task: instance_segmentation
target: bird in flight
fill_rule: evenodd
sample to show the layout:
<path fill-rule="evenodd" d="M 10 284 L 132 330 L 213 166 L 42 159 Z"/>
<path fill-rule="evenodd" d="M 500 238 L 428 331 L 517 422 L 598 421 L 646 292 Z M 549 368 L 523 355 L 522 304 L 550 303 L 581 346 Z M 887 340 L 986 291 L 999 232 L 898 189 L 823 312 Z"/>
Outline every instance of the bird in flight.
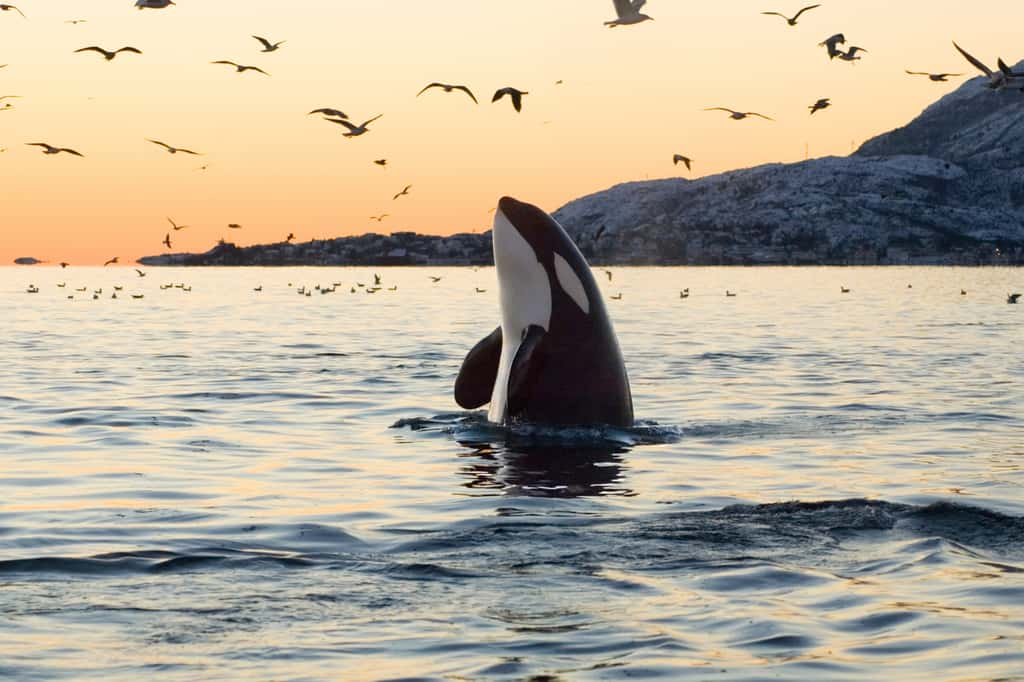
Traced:
<path fill-rule="evenodd" d="M 522 96 L 530 93 L 518 90 L 512 87 L 506 87 L 500 89 L 495 92 L 492 99 L 492 103 L 496 102 L 503 98 L 506 94 L 510 98 L 515 111 L 520 112 L 522 104 Z"/>
<path fill-rule="evenodd" d="M 905 70 L 906 73 L 910 75 L 919 75 L 926 76 L 933 82 L 948 82 L 948 78 L 953 77 L 959 77 L 966 74 L 960 73 L 938 73 L 920 72 Z"/>
<path fill-rule="evenodd" d="M 830 98 L 820 98 L 813 104 L 808 107 L 811 115 L 818 111 L 829 107 L 831 104 Z"/>
<path fill-rule="evenodd" d="M 835 58 L 843 52 L 836 47 L 837 44 L 845 44 L 845 36 L 841 33 L 837 33 L 821 42 L 817 45 L 826 47 L 830 60 Z"/>
<path fill-rule="evenodd" d="M 319 108 L 308 112 L 307 116 L 316 113 L 321 113 L 326 117 L 330 117 L 342 119 L 349 119 L 348 115 L 339 109 L 329 108 Z"/>
<path fill-rule="evenodd" d="M 435 283 L 435 284 L 439 282 L 444 278 L 440 276 L 429 276 L 433 283 Z"/>
<path fill-rule="evenodd" d="M 390 214 L 382 213 L 381 215 L 377 216 L 370 216 L 370 219 L 378 222 L 382 222 L 384 218 L 388 217 L 389 215 Z"/>
<path fill-rule="evenodd" d="M 230 229 L 240 229 L 243 227 L 239 224 L 235 223 L 231 223 L 226 226 Z"/>
<path fill-rule="evenodd" d="M 104 263 L 103 266 L 105 267 L 112 264 L 116 264 L 119 262 L 119 258 L 115 256 Z"/>
<path fill-rule="evenodd" d="M 73 20 L 67 20 L 63 23 L 75 25 L 82 23 L 85 23 L 89 20 L 83 19 L 75 19 Z"/>
<path fill-rule="evenodd" d="M 368 132 L 369 130 L 367 126 L 374 121 L 380 118 L 383 115 L 378 115 L 357 126 L 346 120 L 330 118 L 324 120 L 341 125 L 348 129 L 348 132 L 342 134 L 343 136 L 349 138 L 359 136 Z"/>
<path fill-rule="evenodd" d="M 175 4 L 174 0 L 136 0 L 135 6 L 140 10 L 148 8 L 155 9 L 162 9 Z"/>
<path fill-rule="evenodd" d="M 261 50 L 261 52 L 273 52 L 279 49 L 279 47 L 287 41 L 281 41 L 274 43 L 272 43 L 266 39 L 256 35 L 251 36 L 258 41 L 263 45 L 264 49 Z"/>
<path fill-rule="evenodd" d="M 106 61 L 112 61 L 120 52 L 126 52 L 138 54 L 142 55 L 142 51 L 136 48 L 130 46 L 126 46 L 113 51 L 109 51 L 98 46 L 88 46 L 76 50 L 73 52 L 78 53 L 92 51 L 102 54 Z"/>
<path fill-rule="evenodd" d="M 816 4 L 808 6 L 801 9 L 792 17 L 788 17 L 780 12 L 766 11 L 760 13 L 764 15 L 773 15 L 781 17 L 786 20 L 787 24 L 790 26 L 796 26 L 799 18 L 802 14 L 810 10 L 822 6 L 819 4 Z"/>
<path fill-rule="evenodd" d="M 851 46 L 846 52 L 838 51 L 837 57 L 844 61 L 853 62 L 862 59 L 860 56 L 855 56 L 857 52 L 867 52 L 866 49 L 856 46 Z"/>
<path fill-rule="evenodd" d="M 157 140 L 146 138 L 147 141 L 165 148 L 168 153 L 173 154 L 180 152 L 192 155 L 201 155 L 203 154 L 184 148 L 177 148 Z"/>
<path fill-rule="evenodd" d="M 387 165 L 387 159 L 377 159 L 373 161 L 373 163 L 379 166 L 384 167 Z"/>
<path fill-rule="evenodd" d="M 12 4 L 0 4 L 0 11 L 12 11 L 10 10 L 17 11 L 24 19 L 25 17 L 23 12 L 16 6 Z"/>
<path fill-rule="evenodd" d="M 218 60 L 216 61 L 212 61 L 211 64 L 223 64 L 235 67 L 237 73 L 242 73 L 250 70 L 258 72 L 269 77 L 269 74 L 258 67 L 239 64 L 229 60 Z"/>
<path fill-rule="evenodd" d="M 174 220 L 167 216 L 167 220 L 171 225 L 174 231 L 178 231 L 190 227 L 187 225 L 180 225 L 176 224 Z"/>
<path fill-rule="evenodd" d="M 165 236 L 165 238 L 162 243 L 169 249 L 171 249 L 172 245 L 169 232 Z"/>
<path fill-rule="evenodd" d="M 295 234 L 290 232 L 287 236 L 285 241 L 289 243 L 295 239 Z"/>
<path fill-rule="evenodd" d="M 393 196 L 393 200 L 397 200 L 399 197 L 404 196 L 409 194 L 409 191 L 412 187 L 412 185 L 406 185 L 402 191 Z"/>
<path fill-rule="evenodd" d="M 417 95 L 417 97 L 432 88 L 442 88 L 446 93 L 450 93 L 454 90 L 464 91 L 471 99 L 475 103 L 479 103 L 468 87 L 464 85 L 458 85 L 446 84 L 438 82 L 433 82 L 424 87 Z"/>
<path fill-rule="evenodd" d="M 613 5 L 617 15 L 616 19 L 604 22 L 605 25 L 611 28 L 622 25 L 628 25 L 640 23 L 649 20 L 653 20 L 653 18 L 639 11 L 646 5 L 647 0 L 613 0 Z"/>
<path fill-rule="evenodd" d="M 678 154 L 673 154 L 673 164 L 677 166 L 680 162 L 684 163 L 687 170 L 691 170 L 691 166 L 692 160 L 684 155 Z"/>
<path fill-rule="evenodd" d="M 5 96 L 0 96 L 0 101 L 1 101 L 5 99 L 19 98 L 22 96 L 14 95 L 3 95 Z"/>
<path fill-rule="evenodd" d="M 954 47 L 958 50 L 965 59 L 983 73 L 989 79 L 985 86 L 991 89 L 1002 89 L 1004 88 L 1024 90 L 1024 74 L 1015 73 L 1004 64 L 1000 58 L 998 61 L 999 71 L 993 71 L 984 64 L 961 48 L 960 46 L 953 42 Z"/>
<path fill-rule="evenodd" d="M 1011 293 L 1013 294 L 1008 294 L 1007 299 L 1007 304 L 1017 304 L 1019 299 L 1021 298 L 1021 293 Z"/>
<path fill-rule="evenodd" d="M 84 155 L 73 149 L 55 147 L 46 143 L 38 142 L 36 143 L 26 143 L 27 146 L 37 146 L 43 148 L 43 154 L 54 155 L 63 152 L 84 158 Z"/>
<path fill-rule="evenodd" d="M 69 266 L 71 264 L 67 262 L 60 262 L 59 264 L 62 269 L 63 269 Z"/>
<path fill-rule="evenodd" d="M 774 119 L 756 112 L 741 112 L 723 107 L 713 107 L 704 109 L 706 111 L 712 111 L 716 110 L 729 112 L 732 119 L 737 120 L 741 120 L 746 118 L 749 116 L 756 116 L 764 119 L 773 121 Z"/>

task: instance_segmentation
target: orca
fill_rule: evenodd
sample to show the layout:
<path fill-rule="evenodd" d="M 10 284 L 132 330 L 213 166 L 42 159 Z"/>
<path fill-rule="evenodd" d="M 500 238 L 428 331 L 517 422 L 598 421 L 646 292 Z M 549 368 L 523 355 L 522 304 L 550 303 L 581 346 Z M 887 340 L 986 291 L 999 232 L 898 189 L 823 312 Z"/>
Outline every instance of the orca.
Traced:
<path fill-rule="evenodd" d="M 465 409 L 476 409 L 489 402 L 488 420 L 500 424 L 523 422 L 551 425 L 610 425 L 629 428 L 633 423 L 633 406 L 625 364 L 603 300 L 587 262 L 565 230 L 541 208 L 503 196 L 496 209 L 492 238 L 501 309 L 501 324 L 468 352 L 454 385 L 455 401 Z"/>

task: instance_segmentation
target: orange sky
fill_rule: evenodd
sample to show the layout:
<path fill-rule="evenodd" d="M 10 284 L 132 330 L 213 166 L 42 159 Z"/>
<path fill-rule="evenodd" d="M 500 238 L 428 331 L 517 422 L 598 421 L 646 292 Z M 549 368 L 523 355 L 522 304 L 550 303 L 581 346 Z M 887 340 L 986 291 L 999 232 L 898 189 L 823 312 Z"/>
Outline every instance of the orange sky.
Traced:
<path fill-rule="evenodd" d="M 613 16 L 610 0 L 464 0 L 357 2 L 343 0 L 184 0 L 165 10 L 135 10 L 132 0 L 20 0 L 27 21 L 10 11 L 0 17 L 0 95 L 22 95 L 0 120 L 0 264 L 24 256 L 86 264 L 165 252 L 166 215 L 191 228 L 172 234 L 175 251 L 206 251 L 220 236 L 244 244 L 278 241 L 292 231 L 299 240 L 373 231 L 455 232 L 488 229 L 494 200 L 507 193 L 553 210 L 571 199 L 623 181 L 674 176 L 671 156 L 678 151 L 695 159 L 693 177 L 740 167 L 851 152 L 852 145 L 906 122 L 962 80 L 940 85 L 904 74 L 903 69 L 974 73 L 949 43 L 954 39 L 985 62 L 1020 60 L 1024 3 L 1001 1 L 979 5 L 950 0 L 825 2 L 792 27 L 760 10 L 796 11 L 803 3 L 737 0 L 714 3 L 650 0 L 646 10 L 656 21 L 608 30 L 601 23 Z M 359 121 L 384 113 L 366 136 L 346 141 L 340 128 L 305 113 L 320 106 L 338 107 Z M 829 61 L 817 42 L 838 31 L 870 52 L 856 65 Z M 480 100 L 478 107 L 460 94 L 416 93 L 432 80 L 468 84 Z M 519 115 L 506 102 L 489 103 L 494 89 L 511 85 L 530 92 Z M 139 47 L 144 55 L 122 54 L 109 64 L 95 53 L 73 54 L 86 45 Z M 778 119 L 734 122 L 710 105 L 758 111 Z M 74 147 L 87 157 L 45 156 L 25 141 Z M 204 157 L 170 155 L 144 140 L 148 137 L 204 152 Z M 261 66 L 271 77 L 208 64 L 218 58 Z M 261 54 L 252 33 L 287 42 L 277 53 Z M 835 106 L 810 118 L 805 108 L 819 97 L 831 97 Z M 406 183 L 414 185 L 409 197 L 391 199 Z M 382 211 L 391 214 L 380 226 L 367 218 Z M 371 163 L 382 156 L 390 162 L 385 170 Z"/>

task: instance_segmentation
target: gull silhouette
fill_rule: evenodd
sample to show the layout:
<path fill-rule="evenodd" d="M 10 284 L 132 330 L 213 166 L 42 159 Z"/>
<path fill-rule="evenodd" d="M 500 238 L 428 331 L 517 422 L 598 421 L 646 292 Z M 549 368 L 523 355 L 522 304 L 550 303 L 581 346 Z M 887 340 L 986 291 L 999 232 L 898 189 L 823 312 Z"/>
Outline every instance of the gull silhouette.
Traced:
<path fill-rule="evenodd" d="M 781 17 L 786 20 L 787 24 L 790 26 L 797 26 L 797 21 L 802 14 L 810 10 L 822 6 L 819 4 L 815 4 L 813 5 L 807 6 L 801 9 L 792 17 L 788 17 L 782 13 L 771 11 L 764 11 L 760 14 L 767 15 L 773 15 Z"/>
<path fill-rule="evenodd" d="M 630 25 L 653 19 L 654 18 L 639 12 L 646 4 L 647 0 L 613 0 L 613 5 L 617 15 L 616 19 L 604 22 L 605 25 L 611 28 L 622 25 Z"/>
<path fill-rule="evenodd" d="M 811 115 L 818 111 L 829 107 L 831 104 L 830 98 L 820 98 L 813 104 L 808 107 Z"/>
<path fill-rule="evenodd" d="M 43 148 L 43 154 L 54 155 L 63 152 L 84 158 L 84 155 L 73 149 L 69 148 L 59 148 L 43 142 L 38 142 L 34 143 L 26 143 L 27 146 L 37 146 Z"/>
<path fill-rule="evenodd" d="M 432 82 L 423 88 L 417 95 L 417 97 L 432 88 L 442 88 L 446 93 L 450 93 L 454 90 L 463 91 L 472 99 L 474 103 L 478 103 L 476 98 L 467 86 L 463 85 L 455 85 L 436 82 Z"/>
<path fill-rule="evenodd" d="M 76 50 L 73 52 L 78 53 L 92 51 L 102 54 L 106 61 L 112 61 L 120 52 L 125 52 L 143 55 L 142 51 L 134 47 L 126 46 L 113 51 L 109 51 L 98 46 L 88 46 Z"/>
<path fill-rule="evenodd" d="M 906 73 L 910 75 L 920 75 L 927 76 L 932 82 L 947 82 L 948 78 L 953 77 L 958 77 L 966 74 L 960 73 L 940 73 L 920 72 L 905 70 Z"/>
<path fill-rule="evenodd" d="M 265 47 L 260 52 L 273 52 L 279 49 L 279 47 L 287 41 L 281 41 L 274 43 L 272 43 L 266 39 L 256 35 L 251 36 L 261 43 Z"/>
<path fill-rule="evenodd" d="M 180 152 L 192 155 L 201 155 L 203 154 L 184 148 L 177 148 L 158 140 L 146 138 L 147 141 L 165 148 L 168 153 L 173 154 Z"/>
<path fill-rule="evenodd" d="M 271 75 L 258 67 L 238 64 L 238 63 L 228 60 L 218 60 L 210 62 L 212 64 L 223 64 L 235 67 L 237 73 L 242 73 L 246 71 L 255 71 L 264 75 L 268 76 Z"/>
<path fill-rule="evenodd" d="M 497 102 L 505 96 L 509 96 L 516 112 L 520 112 L 522 104 L 522 96 L 530 93 L 511 87 L 506 87 L 500 89 L 495 92 L 492 99 L 492 103 Z"/>
<path fill-rule="evenodd" d="M 741 120 L 746 118 L 749 116 L 756 116 L 768 120 L 775 121 L 772 118 L 756 112 L 742 112 L 723 107 L 714 107 L 703 109 L 706 111 L 725 111 L 730 113 L 730 117 L 735 120 Z"/>
<path fill-rule="evenodd" d="M 393 200 L 397 200 L 399 197 L 408 195 L 409 191 L 412 187 L 412 185 L 406 185 L 403 190 L 393 196 Z"/>
<path fill-rule="evenodd" d="M 344 137 L 349 138 L 359 136 L 369 132 L 368 125 L 374 121 L 382 117 L 382 113 L 370 119 L 357 126 L 346 120 L 330 118 L 324 120 L 347 127 L 348 132 L 342 134 Z"/>
<path fill-rule="evenodd" d="M 691 166 L 692 160 L 684 155 L 678 154 L 673 154 L 673 164 L 677 166 L 680 162 L 684 163 L 687 170 L 691 170 Z"/>

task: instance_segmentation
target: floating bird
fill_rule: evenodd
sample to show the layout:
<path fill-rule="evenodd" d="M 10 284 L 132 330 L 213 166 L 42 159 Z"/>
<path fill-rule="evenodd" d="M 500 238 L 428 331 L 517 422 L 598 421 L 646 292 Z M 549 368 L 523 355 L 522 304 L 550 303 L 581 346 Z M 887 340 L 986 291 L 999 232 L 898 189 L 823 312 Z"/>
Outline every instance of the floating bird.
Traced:
<path fill-rule="evenodd" d="M 134 299 L 142 299 L 144 298 L 144 294 L 133 294 L 130 296 Z"/>
<path fill-rule="evenodd" d="M 348 115 L 339 109 L 331 108 L 319 108 L 311 111 L 306 115 L 311 115 L 315 113 L 320 113 L 327 117 L 330 117 L 342 119 L 349 119 Z"/>
<path fill-rule="evenodd" d="M 239 64 L 229 60 L 219 60 L 210 62 L 212 64 L 222 64 L 234 66 L 237 73 L 242 73 L 250 70 L 255 71 L 264 75 L 269 76 L 269 74 L 258 67 Z"/>
<path fill-rule="evenodd" d="M 607 269 L 603 269 L 603 271 L 606 275 L 608 279 L 609 283 L 613 278 L 613 272 Z"/>
<path fill-rule="evenodd" d="M 951 77 L 958 77 L 966 74 L 960 73 L 938 73 L 920 72 L 905 70 L 906 73 L 910 75 L 921 75 L 926 76 L 933 82 L 947 82 L 947 79 Z"/>
<path fill-rule="evenodd" d="M 377 216 L 370 216 L 370 219 L 378 222 L 382 222 L 384 218 L 388 217 L 389 215 L 390 214 L 382 213 L 381 215 Z"/>
<path fill-rule="evenodd" d="M 680 154 L 673 154 L 673 164 L 677 166 L 680 162 L 684 163 L 687 170 L 691 170 L 692 161 L 690 158 Z"/>
<path fill-rule="evenodd" d="M 226 226 L 230 229 L 242 229 L 242 225 L 235 223 L 231 223 Z"/>
<path fill-rule="evenodd" d="M 965 289 L 961 289 L 960 294 L 963 295 L 967 295 L 967 291 Z"/>
<path fill-rule="evenodd" d="M 495 92 L 492 99 L 492 103 L 497 102 L 505 96 L 509 96 L 516 112 L 520 112 L 522 104 L 522 96 L 530 93 L 511 87 L 506 87 L 500 89 Z"/>
<path fill-rule="evenodd" d="M 393 200 L 397 200 L 399 197 L 408 195 L 409 191 L 412 187 L 412 185 L 407 185 L 403 190 L 393 196 Z"/>
<path fill-rule="evenodd" d="M 330 118 L 325 120 L 341 125 L 348 129 L 348 132 L 342 134 L 344 137 L 349 138 L 359 136 L 369 132 L 368 125 L 374 121 L 382 117 L 382 113 L 370 119 L 357 126 L 346 120 Z"/>
<path fill-rule="evenodd" d="M 287 236 L 285 241 L 289 243 L 295 239 L 295 234 L 290 232 Z"/>
<path fill-rule="evenodd" d="M 439 282 L 443 279 L 443 277 L 437 276 L 429 276 L 433 283 L 435 283 L 435 284 Z"/>
<path fill-rule="evenodd" d="M 261 284 L 253 289 L 256 292 L 262 292 L 263 288 Z"/>
<path fill-rule="evenodd" d="M 60 262 L 59 264 L 62 269 L 63 269 L 69 266 L 70 264 L 71 263 L 64 262 Z"/>
<path fill-rule="evenodd" d="M 618 294 L 610 296 L 610 299 L 615 300 L 622 300 L 623 295 L 620 291 Z"/>
<path fill-rule="evenodd" d="M 146 138 L 146 140 L 154 144 L 164 147 L 168 153 L 173 154 L 180 152 L 192 155 L 201 155 L 203 154 L 184 148 L 177 148 L 157 140 Z"/>
<path fill-rule="evenodd" d="M 58 283 L 57 286 L 59 288 L 65 288 L 66 286 L 66 282 L 60 282 L 62 283 Z"/>
<path fill-rule="evenodd" d="M 120 261 L 118 257 L 114 257 L 103 264 L 104 267 L 109 265 L 112 264 L 116 264 Z"/>
<path fill-rule="evenodd" d="M 856 46 L 851 46 L 846 52 L 838 51 L 837 57 L 844 61 L 853 62 L 862 59 L 860 56 L 855 56 L 857 52 L 867 52 L 866 49 Z"/>
<path fill-rule="evenodd" d="M 688 298 L 690 294 L 689 295 L 689 290 L 688 288 L 679 292 L 679 298 L 684 299 Z"/>
<path fill-rule="evenodd" d="M 43 154 L 54 155 L 63 152 L 84 158 L 84 155 L 73 149 L 55 147 L 46 143 L 38 142 L 36 143 L 26 143 L 27 146 L 37 146 L 43 148 Z"/>
<path fill-rule="evenodd" d="M 789 26 L 797 26 L 797 21 L 802 14 L 810 10 L 822 6 L 819 4 L 815 4 L 813 5 L 807 6 L 801 9 L 792 17 L 788 17 L 782 13 L 771 11 L 762 11 L 761 14 L 766 15 L 773 15 L 781 17 L 786 20 L 786 21 Z"/>
<path fill-rule="evenodd" d="M 174 0 L 136 0 L 135 6 L 140 10 L 148 8 L 155 9 L 162 9 L 175 4 Z"/>
<path fill-rule="evenodd" d="M 617 15 L 616 19 L 604 22 L 605 25 L 611 28 L 622 25 L 630 25 L 653 19 L 654 18 L 639 12 L 645 5 L 648 0 L 613 0 L 613 5 Z"/>
<path fill-rule="evenodd" d="M 836 48 L 836 44 L 845 44 L 845 37 L 842 33 L 838 33 L 831 36 L 818 44 L 818 46 L 826 46 L 830 60 L 843 53 L 842 51 Z"/>
<path fill-rule="evenodd" d="M 140 278 L 145 277 L 147 273 L 136 268 L 135 271 Z"/>
<path fill-rule="evenodd" d="M 16 6 L 11 4 L 0 4 L 0 11 L 10 11 L 12 10 L 18 12 L 24 19 L 25 17 L 24 13 Z"/>
<path fill-rule="evenodd" d="M 736 295 L 737 294 L 726 289 L 726 296 L 729 297 L 735 297 Z"/>
<path fill-rule="evenodd" d="M 851 289 L 847 288 L 848 287 L 841 286 L 841 293 L 850 293 Z"/>
<path fill-rule="evenodd" d="M 387 159 L 377 159 L 373 161 L 373 163 L 382 167 L 385 167 L 387 164 Z"/>
<path fill-rule="evenodd" d="M 749 116 L 756 116 L 768 120 L 775 121 L 772 118 L 756 112 L 741 112 L 723 107 L 713 107 L 704 109 L 706 111 L 711 111 L 716 110 L 729 112 L 732 119 L 737 120 L 741 120 L 746 118 Z"/>
<path fill-rule="evenodd" d="M 130 46 L 126 46 L 113 51 L 109 51 L 98 46 L 88 46 L 76 50 L 73 52 L 78 53 L 92 51 L 99 53 L 104 57 L 106 61 L 111 61 L 120 53 L 125 52 L 137 54 L 143 54 L 141 50 Z"/>
<path fill-rule="evenodd" d="M 475 288 L 476 293 L 486 293 L 487 290 L 486 289 L 482 289 L 478 287 Z"/>
<path fill-rule="evenodd" d="M 266 39 L 256 35 L 251 36 L 258 41 L 264 46 L 261 52 L 273 52 L 279 49 L 279 47 L 287 41 L 281 41 L 274 43 L 272 43 Z"/>
<path fill-rule="evenodd" d="M 165 244 L 168 249 L 172 249 L 172 246 L 169 233 L 165 234 L 165 238 L 162 243 Z"/>
<path fill-rule="evenodd" d="M 811 115 L 818 111 L 829 107 L 831 104 L 830 98 L 820 98 L 813 104 L 808 107 Z"/>
<path fill-rule="evenodd" d="M 965 59 L 983 73 L 989 79 L 985 86 L 991 89 L 1020 89 L 1024 90 L 1024 74 L 1013 73 L 1000 59 L 998 61 L 999 71 L 994 71 L 990 69 L 984 64 L 957 45 L 954 40 L 953 45 L 961 54 Z"/>
<path fill-rule="evenodd" d="M 171 225 L 174 231 L 178 231 L 190 227 L 187 225 L 179 225 L 175 223 L 176 222 L 167 216 L 167 220 Z"/>
<path fill-rule="evenodd" d="M 1017 304 L 1022 295 L 1023 294 L 1017 293 L 1011 293 L 1013 294 L 1008 294 L 1007 299 L 1007 304 Z"/>
<path fill-rule="evenodd" d="M 476 103 L 478 103 L 476 98 L 467 86 L 446 84 L 438 82 L 433 82 L 423 88 L 417 95 L 417 98 L 419 96 L 429 89 L 437 87 L 442 88 L 446 93 L 450 93 L 454 90 L 459 90 L 464 92 Z"/>

